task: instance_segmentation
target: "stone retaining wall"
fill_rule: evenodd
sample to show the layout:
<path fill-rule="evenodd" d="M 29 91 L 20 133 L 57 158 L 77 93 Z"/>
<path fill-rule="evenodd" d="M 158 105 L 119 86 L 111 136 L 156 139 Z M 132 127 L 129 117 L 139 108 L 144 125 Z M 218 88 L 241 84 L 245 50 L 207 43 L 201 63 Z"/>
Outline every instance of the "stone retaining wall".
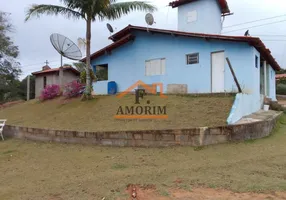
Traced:
<path fill-rule="evenodd" d="M 277 115 L 272 118 L 265 121 L 245 124 L 231 125 L 223 127 L 203 128 L 180 129 L 174 130 L 160 130 L 138 131 L 105 132 L 84 132 L 72 131 L 54 130 L 31 128 L 20 127 L 8 125 L 4 127 L 4 137 L 13 137 L 21 139 L 26 139 L 38 141 L 48 141 L 66 143 L 90 144 L 108 146 L 117 146 L 148 147 L 181 146 L 202 146 L 223 143 L 234 141 L 243 141 L 245 140 L 262 138 L 268 136 L 273 130 L 280 115 Z"/>

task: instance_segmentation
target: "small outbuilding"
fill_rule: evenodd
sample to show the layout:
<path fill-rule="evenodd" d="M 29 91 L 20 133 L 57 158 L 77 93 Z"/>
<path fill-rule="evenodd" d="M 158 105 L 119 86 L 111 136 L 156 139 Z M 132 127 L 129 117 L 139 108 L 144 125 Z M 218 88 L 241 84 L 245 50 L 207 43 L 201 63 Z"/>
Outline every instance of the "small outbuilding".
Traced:
<path fill-rule="evenodd" d="M 80 76 L 80 72 L 70 66 L 65 66 L 57 68 L 51 68 L 47 65 L 43 66 L 41 71 L 33 72 L 32 75 L 36 76 L 35 81 L 35 94 L 36 98 L 40 96 L 41 95 L 41 91 L 48 85 L 56 84 L 61 86 L 61 88 L 66 84 L 75 80 L 78 80 Z"/>

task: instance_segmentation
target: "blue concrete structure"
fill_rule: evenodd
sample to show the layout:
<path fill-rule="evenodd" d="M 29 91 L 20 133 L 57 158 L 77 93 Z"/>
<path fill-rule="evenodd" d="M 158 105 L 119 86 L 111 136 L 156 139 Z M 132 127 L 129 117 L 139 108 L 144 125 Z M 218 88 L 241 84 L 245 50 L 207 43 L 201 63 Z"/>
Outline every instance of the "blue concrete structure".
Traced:
<path fill-rule="evenodd" d="M 178 7 L 178 30 L 181 31 L 189 32 L 204 33 L 217 34 L 221 34 L 222 27 L 221 16 L 221 10 L 218 1 L 212 0 L 204 0 L 200 1 L 195 1 L 192 3 L 187 4 Z"/>
<path fill-rule="evenodd" d="M 211 93 L 211 52 L 225 51 L 225 57 L 229 57 L 240 84 L 244 92 L 249 93 L 255 93 L 260 94 L 260 67 L 256 68 L 255 63 L 255 55 L 260 60 L 260 55 L 258 51 L 247 43 L 241 42 L 217 41 L 208 41 L 198 38 L 176 37 L 170 35 L 158 34 L 153 34 L 146 32 L 140 32 L 136 31 L 132 34 L 137 38 L 118 48 L 113 50 L 111 54 L 106 54 L 91 61 L 91 63 L 95 72 L 95 66 L 103 64 L 108 64 L 108 80 L 103 82 L 98 82 L 94 85 L 95 89 L 95 93 L 103 94 L 107 94 L 107 82 L 114 81 L 117 83 L 119 92 L 123 91 L 139 80 L 149 84 L 161 82 L 164 84 L 164 92 L 167 92 L 167 84 L 188 84 L 188 93 Z M 145 76 L 145 61 L 157 58 L 166 58 L 166 74 L 157 76 Z M 237 88 L 234 81 L 227 63 L 225 61 L 225 90 L 222 92 L 237 92 Z M 199 53 L 200 59 L 198 64 L 190 65 L 186 65 L 186 55 L 192 53 Z M 271 70 L 274 78 L 275 71 Z"/>

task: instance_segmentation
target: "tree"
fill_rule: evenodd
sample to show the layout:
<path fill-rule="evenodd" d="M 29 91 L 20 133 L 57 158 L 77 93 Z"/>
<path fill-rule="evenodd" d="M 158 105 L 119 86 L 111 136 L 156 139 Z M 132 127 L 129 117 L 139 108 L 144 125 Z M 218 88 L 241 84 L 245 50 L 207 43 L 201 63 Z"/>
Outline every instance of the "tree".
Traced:
<path fill-rule="evenodd" d="M 86 64 L 82 62 L 77 62 L 73 63 L 73 64 L 80 73 L 80 81 L 82 84 L 86 84 Z M 89 73 L 90 78 L 91 82 L 90 80 L 91 88 L 92 86 L 93 81 L 96 81 L 96 78 L 93 72 L 93 70 L 91 70 L 89 71 L 90 75 Z"/>
<path fill-rule="evenodd" d="M 276 74 L 285 74 L 286 73 L 286 69 L 281 69 L 281 70 L 276 72 Z"/>
<path fill-rule="evenodd" d="M 74 62 L 73 64 L 75 67 L 79 72 L 83 72 L 86 68 L 86 64 L 82 62 Z"/>
<path fill-rule="evenodd" d="M 86 77 L 86 91 L 84 95 L 87 99 L 91 99 L 91 81 L 89 76 L 91 68 L 90 67 L 90 62 L 91 27 L 92 22 L 99 20 L 101 21 L 105 19 L 114 20 L 119 18 L 124 15 L 136 10 L 153 12 L 156 8 L 149 4 L 142 1 L 124 2 L 116 2 L 116 0 L 59 0 L 66 6 L 50 5 L 45 4 L 37 5 L 33 5 L 28 9 L 26 17 L 26 21 L 33 17 L 38 17 L 43 14 L 50 15 L 56 15 L 60 14 L 68 18 L 79 19 L 84 19 L 86 22 L 86 74 L 88 74 Z"/>
<path fill-rule="evenodd" d="M 11 39 L 7 34 L 12 31 L 12 26 L 9 21 L 8 14 L 4 12 L 0 11 L 0 102 L 3 102 L 16 99 L 19 98 L 18 95 L 20 82 L 18 78 L 21 72 L 20 67 L 19 69 L 20 64 L 14 60 L 16 59 L 19 53 L 18 48 L 18 47 L 14 45 L 13 41 L 11 41 Z"/>

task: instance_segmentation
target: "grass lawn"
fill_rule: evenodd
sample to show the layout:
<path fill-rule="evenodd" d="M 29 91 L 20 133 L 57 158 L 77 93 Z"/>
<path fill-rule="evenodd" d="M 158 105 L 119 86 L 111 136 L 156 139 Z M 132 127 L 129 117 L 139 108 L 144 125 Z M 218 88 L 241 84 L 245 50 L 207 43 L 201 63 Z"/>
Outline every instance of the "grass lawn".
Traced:
<path fill-rule="evenodd" d="M 105 200 L 116 199 L 128 199 L 125 192 L 128 184 L 154 185 L 158 194 L 166 199 L 179 199 L 171 197 L 170 188 L 179 188 L 183 190 L 194 190 L 198 186 L 213 188 L 222 188 L 238 192 L 266 192 L 275 197 L 255 198 L 255 194 L 251 194 L 248 199 L 279 199 L 273 191 L 286 191 L 286 115 L 283 115 L 280 120 L 274 133 L 268 138 L 236 144 L 234 143 L 211 146 L 203 148 L 184 147 L 162 148 L 112 148 L 92 146 L 72 145 L 48 143 L 36 143 L 28 141 L 10 140 L 0 143 L 0 200 L 7 200 L 80 200 L 102 200 L 105 196 Z M 235 198 L 234 194 L 230 192 L 230 198 L 216 198 L 212 197 L 208 198 L 195 198 L 200 199 L 247 199 L 245 198 Z M 159 198 L 150 198 L 146 200 Z"/>
<path fill-rule="evenodd" d="M 133 106 L 135 101 L 134 95 L 129 95 L 120 99 L 113 96 L 98 96 L 94 100 L 87 102 L 81 102 L 80 99 L 74 99 L 68 102 L 58 99 L 42 103 L 35 100 L 0 110 L 0 118 L 8 119 L 8 124 L 38 128 L 51 128 L 61 130 L 99 131 L 137 130 L 156 129 L 184 128 L 195 127 L 216 126 L 225 125 L 234 99 L 234 96 L 213 97 L 168 96 L 168 99 L 163 99 L 158 96 L 148 96 L 141 100 L 141 105 L 147 105 L 147 100 L 150 100 L 152 106 L 167 106 L 167 113 L 170 119 L 152 120 L 119 120 L 114 118 L 118 110 L 119 106 Z"/>

